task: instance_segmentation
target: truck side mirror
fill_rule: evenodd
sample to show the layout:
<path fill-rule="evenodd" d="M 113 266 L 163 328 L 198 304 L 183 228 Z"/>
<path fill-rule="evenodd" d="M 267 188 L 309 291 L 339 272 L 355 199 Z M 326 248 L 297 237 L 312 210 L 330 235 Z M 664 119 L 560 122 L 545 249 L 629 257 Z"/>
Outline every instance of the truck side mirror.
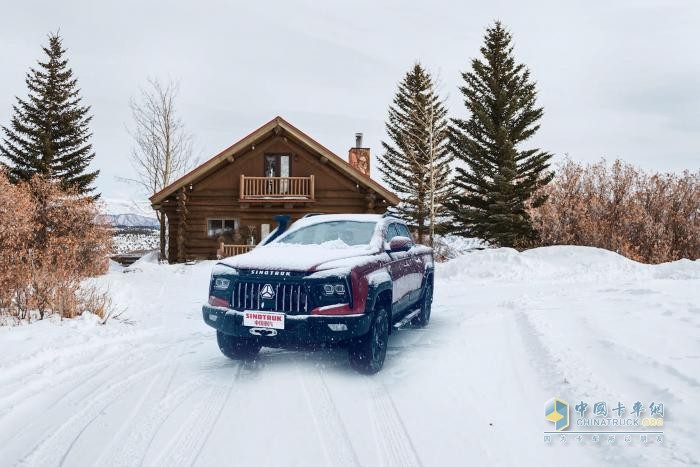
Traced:
<path fill-rule="evenodd" d="M 412 247 L 413 243 L 411 239 L 407 237 L 403 236 L 395 236 L 390 240 L 389 245 L 389 251 L 392 252 L 408 251 Z"/>

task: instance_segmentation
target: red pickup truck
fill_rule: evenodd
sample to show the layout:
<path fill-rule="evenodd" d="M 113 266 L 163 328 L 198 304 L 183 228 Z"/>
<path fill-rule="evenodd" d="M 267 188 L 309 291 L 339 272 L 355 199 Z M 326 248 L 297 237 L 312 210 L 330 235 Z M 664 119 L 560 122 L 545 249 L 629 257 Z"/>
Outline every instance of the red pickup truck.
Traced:
<path fill-rule="evenodd" d="M 251 252 L 225 259 L 215 265 L 211 277 L 208 303 L 203 306 L 203 321 L 217 330 L 217 340 L 222 353 L 231 359 L 253 359 L 262 347 L 297 347 L 301 345 L 327 343 L 347 345 L 350 363 L 359 372 L 371 374 L 381 370 L 385 359 L 388 339 L 393 327 L 410 321 L 422 327 L 430 320 L 434 275 L 433 249 L 414 243 L 404 222 L 391 216 L 349 214 L 345 215 L 313 215 L 300 219 L 287 228 L 284 222 Z"/>

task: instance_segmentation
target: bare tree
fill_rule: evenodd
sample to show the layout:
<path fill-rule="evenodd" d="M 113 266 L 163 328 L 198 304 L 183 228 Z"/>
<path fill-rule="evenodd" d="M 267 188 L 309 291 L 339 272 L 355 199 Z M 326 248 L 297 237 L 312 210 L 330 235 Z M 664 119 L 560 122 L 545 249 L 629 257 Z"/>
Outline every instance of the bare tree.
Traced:
<path fill-rule="evenodd" d="M 163 83 L 156 79 L 149 79 L 146 87 L 140 89 L 139 99 L 132 99 L 130 103 L 134 123 L 130 133 L 134 141 L 131 156 L 131 160 L 138 177 L 135 181 L 141 185 L 149 195 L 160 191 L 178 177 L 192 168 L 196 163 L 193 153 L 192 136 L 187 131 L 177 112 L 175 103 L 178 93 L 178 85 L 171 80 Z M 161 237 L 161 257 L 165 257 L 165 220 L 160 212 L 155 212 L 160 223 Z"/>

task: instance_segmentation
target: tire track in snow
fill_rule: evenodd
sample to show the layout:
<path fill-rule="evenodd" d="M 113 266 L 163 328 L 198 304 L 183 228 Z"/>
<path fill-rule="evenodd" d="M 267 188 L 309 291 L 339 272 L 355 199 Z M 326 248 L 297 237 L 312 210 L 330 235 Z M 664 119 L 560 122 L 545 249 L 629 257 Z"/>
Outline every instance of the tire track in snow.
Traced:
<path fill-rule="evenodd" d="M 65 361 L 64 365 L 58 365 L 58 368 L 75 368 L 76 362 L 85 361 L 94 362 L 95 354 L 104 354 L 106 348 L 112 354 L 124 349 L 130 349 L 133 341 L 140 341 L 149 342 L 157 332 L 140 332 L 129 335 L 103 339 L 95 338 L 95 342 L 80 343 L 60 348 L 60 352 L 55 353 L 56 349 L 50 348 L 25 357 L 24 361 L 11 365 L 0 366 L 0 386 L 5 384 L 9 381 L 15 381 L 20 378 L 30 377 L 43 372 L 47 368 L 57 368 L 56 361 Z M 111 349 L 117 349 L 113 353 Z"/>
<path fill-rule="evenodd" d="M 189 466 L 194 465 L 205 445 L 231 395 L 246 367 L 246 363 L 239 363 L 234 374 L 227 384 L 213 385 L 205 396 L 200 398 L 199 402 L 170 442 L 166 446 L 152 465 L 166 467 Z"/>
<path fill-rule="evenodd" d="M 84 406 L 85 398 L 100 391 L 103 387 L 108 387 L 124 378 L 124 371 L 145 360 L 142 356 L 141 358 L 127 358 L 119 361 L 113 365 L 107 365 L 102 361 L 94 365 L 102 365 L 101 368 L 80 379 L 80 388 L 75 388 L 75 379 L 69 379 L 54 384 L 55 388 L 51 391 L 56 394 L 56 398 L 51 400 L 43 416 L 39 418 L 28 420 L 24 425 L 3 442 L 10 446 L 15 439 L 31 439 L 37 437 L 32 431 L 38 426 L 42 438 L 47 438 L 62 426 L 46 422 L 55 418 L 62 414 L 55 412 L 65 411 L 67 405 L 69 409 L 76 407 L 79 408 Z M 46 392 L 41 393 L 32 393 L 26 395 L 26 403 L 31 403 L 40 396 L 45 396 Z M 8 417 L 17 406 L 24 405 L 25 401 L 20 401 L 20 403 L 8 409 Z M 55 389 L 61 389 L 63 393 L 58 393 Z M 0 421 L 4 418 L 0 416 Z"/>
<path fill-rule="evenodd" d="M 181 404 L 200 384 L 190 381 L 171 392 L 172 383 L 180 366 L 179 356 L 181 349 L 178 349 L 174 358 L 170 356 L 171 365 L 169 371 L 162 372 L 150 385 L 131 412 L 130 416 L 123 421 L 121 429 L 114 435 L 111 442 L 94 464 L 102 466 L 130 466 L 141 465 L 158 430 L 175 408 Z"/>
<path fill-rule="evenodd" d="M 36 399 L 46 396 L 46 391 L 67 386 L 66 391 L 51 402 L 51 406 L 56 406 L 69 396 L 75 393 L 74 383 L 78 378 L 81 383 L 81 390 L 88 383 L 102 374 L 111 370 L 109 364 L 114 361 L 116 356 L 130 355 L 129 349 L 120 348 L 105 354 L 104 358 L 93 359 L 88 361 L 69 363 L 56 369 L 50 368 L 55 371 L 47 375 L 47 369 L 37 370 L 42 377 L 38 379 L 36 374 L 26 376 L 19 385 L 21 390 L 12 391 L 4 397 L 0 398 L 0 421 L 7 417 L 17 407 L 31 403 Z M 143 359 L 141 358 L 127 358 L 130 363 Z M 151 345 L 146 345 L 139 348 L 146 350 L 155 346 Z M 85 371 L 89 371 L 88 376 L 84 376 Z M 123 359 L 117 363 L 124 364 Z"/>
<path fill-rule="evenodd" d="M 615 391 L 597 377 L 586 362 L 577 356 L 575 352 L 560 342 L 551 342 L 545 338 L 549 329 L 547 323 L 532 316 L 532 308 L 536 309 L 538 304 L 524 296 L 523 305 L 516 307 L 516 323 L 525 344 L 526 350 L 531 356 L 535 369 L 544 376 L 543 381 L 550 381 L 547 385 L 550 391 L 557 391 L 565 398 L 571 399 L 572 396 L 583 397 L 595 397 L 604 400 L 617 400 L 620 396 L 619 391 Z M 666 440 L 658 449 L 644 450 L 637 464 L 662 464 L 671 458 L 685 462 L 694 455 L 686 450 L 680 451 L 677 443 L 672 440 Z M 614 451 L 593 450 L 590 455 L 598 460 L 594 463 L 601 465 L 620 462 Z M 578 394 L 572 394 L 572 382 Z"/>
<path fill-rule="evenodd" d="M 382 382 L 376 380 L 377 376 L 364 376 L 370 403 L 370 411 L 377 434 L 376 438 L 382 460 L 382 465 L 387 466 L 407 467 L 422 466 L 421 462 L 411 438 L 399 413 L 396 408 L 391 396 Z"/>
<path fill-rule="evenodd" d="M 328 465 L 339 466 L 361 466 L 344 423 L 329 390 L 322 373 L 317 369 L 307 374 L 302 374 L 298 365 L 295 361 L 295 369 L 306 397 L 308 407 L 312 417 L 316 431 L 321 441 Z"/>
<path fill-rule="evenodd" d="M 132 382 L 149 373 L 163 364 L 157 363 L 137 371 L 127 376 L 120 374 L 115 379 L 119 380 L 90 400 L 76 413 L 54 430 L 50 436 L 39 443 L 32 452 L 20 461 L 19 465 L 31 465 L 62 466 L 73 447 L 80 437 L 98 417 L 102 414 L 104 410 L 115 402 L 119 396 L 128 391 L 131 387 Z"/>

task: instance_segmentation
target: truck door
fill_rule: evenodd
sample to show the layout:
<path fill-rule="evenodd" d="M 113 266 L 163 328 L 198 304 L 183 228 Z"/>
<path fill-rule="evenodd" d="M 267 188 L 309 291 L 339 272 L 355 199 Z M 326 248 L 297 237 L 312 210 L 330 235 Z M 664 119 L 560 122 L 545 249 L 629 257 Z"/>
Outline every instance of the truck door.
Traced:
<path fill-rule="evenodd" d="M 407 275 L 409 266 L 409 252 L 403 251 L 398 252 L 393 252 L 389 253 L 392 260 L 389 265 L 389 270 L 392 281 L 392 305 L 393 311 L 400 313 L 405 310 L 410 303 L 411 299 L 412 286 L 410 279 Z M 387 247 L 391 239 L 396 236 L 404 236 L 399 230 L 400 223 L 391 223 L 387 228 L 386 239 Z"/>
<path fill-rule="evenodd" d="M 410 302 L 414 302 L 420 298 L 422 282 L 424 273 L 424 266 L 422 257 L 414 252 L 412 247 L 412 249 L 408 251 L 405 261 L 405 276 L 404 280 L 408 288 L 410 288 Z M 399 235 L 412 238 L 411 234 L 406 225 L 402 224 L 397 224 L 397 230 Z"/>

